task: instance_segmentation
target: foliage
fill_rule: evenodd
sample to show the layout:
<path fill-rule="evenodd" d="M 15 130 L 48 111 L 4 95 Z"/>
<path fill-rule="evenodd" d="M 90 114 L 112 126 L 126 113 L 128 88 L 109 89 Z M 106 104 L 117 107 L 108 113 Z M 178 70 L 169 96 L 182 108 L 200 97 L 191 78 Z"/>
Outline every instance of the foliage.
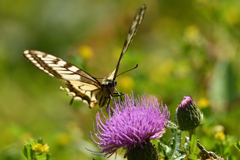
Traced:
<path fill-rule="evenodd" d="M 26 140 L 23 151 L 25 157 L 29 160 L 50 160 L 53 158 L 50 158 L 50 154 L 48 153 L 49 151 L 49 146 L 43 142 L 42 138 L 40 138 L 37 140 L 30 139 L 32 140 Z"/>
<path fill-rule="evenodd" d="M 197 148 L 197 140 L 195 136 L 193 134 L 190 142 L 189 137 L 187 137 L 185 138 L 185 142 L 183 146 L 181 148 L 181 131 L 176 124 L 175 124 L 171 122 L 169 127 L 167 128 L 171 129 L 173 137 L 170 139 L 169 140 L 167 144 L 165 144 L 164 145 L 163 140 L 160 139 L 159 143 L 159 151 L 164 153 L 162 154 L 165 160 L 173 160 L 177 159 L 178 160 L 183 159 L 187 157 L 191 159 L 197 159 L 197 154 L 198 156 L 199 151 Z M 177 123 L 177 119 L 175 114 L 175 123 Z"/>
<path fill-rule="evenodd" d="M 160 152 L 163 152 L 164 158 L 166 160 L 173 160 L 177 159 L 178 160 L 182 159 L 186 157 L 186 153 L 180 151 L 181 143 L 181 130 L 177 129 L 177 125 L 173 123 L 170 123 L 170 127 L 172 132 L 173 137 L 165 144 L 164 145 L 163 140 L 160 139 L 160 140 L 158 144 L 158 148 Z"/>
<path fill-rule="evenodd" d="M 240 151 L 240 141 L 239 141 L 235 143 L 235 147 Z"/>
<path fill-rule="evenodd" d="M 191 141 L 189 137 L 185 137 L 185 142 L 181 147 L 181 131 L 176 124 L 170 122 L 170 126 L 167 128 L 171 129 L 173 137 L 169 139 L 169 140 L 166 144 L 165 141 L 162 137 L 158 143 L 158 149 L 160 153 L 160 157 L 164 158 L 166 160 L 179 159 L 200 159 L 198 158 L 205 159 L 211 158 L 216 159 L 221 158 L 222 160 L 225 156 L 225 159 L 229 158 L 230 159 L 236 159 L 236 156 L 232 155 L 229 154 L 233 148 L 232 148 L 234 141 L 232 137 L 230 137 L 223 141 L 216 141 L 215 153 L 211 151 L 207 151 L 200 143 L 196 136 L 194 135 L 191 136 Z M 238 148 L 240 144 L 236 143 L 235 144 L 236 148 Z M 218 156 L 215 154 L 218 153 Z M 177 123 L 177 121 L 174 122 Z"/>
<path fill-rule="evenodd" d="M 60 83 L 56 80 L 39 71 L 26 61 L 21 54 L 26 49 L 37 49 L 60 57 L 72 63 L 98 78 L 103 78 L 113 71 L 116 64 L 131 21 L 136 9 L 144 3 L 148 6 L 144 19 L 132 44 L 122 60 L 119 73 L 134 67 L 137 62 L 140 66 L 132 71 L 117 77 L 117 89 L 121 92 L 130 94 L 133 89 L 135 94 L 150 94 L 155 96 L 166 104 L 173 115 L 176 108 L 183 96 L 191 95 L 205 116 L 202 123 L 196 130 L 196 137 L 207 150 L 231 159 L 240 159 L 239 148 L 240 132 L 238 128 L 240 111 L 239 105 L 240 101 L 240 76 L 239 72 L 240 64 L 239 46 L 240 42 L 240 13 L 238 0 L 225 1 L 213 0 L 198 0 L 168 1 L 164 0 L 150 1 L 115 1 L 105 0 L 100 2 L 95 0 L 70 0 L 65 2 L 61 1 L 36 0 L 32 1 L 22 0 L 17 1 L 9 0 L 2 0 L 0 4 L 1 21 L 0 26 L 0 69 L 1 73 L 0 106 L 0 160 L 24 160 L 25 158 L 21 153 L 24 140 L 42 136 L 51 148 L 51 153 L 54 158 L 63 160 L 83 158 L 84 159 L 105 159 L 101 157 L 97 157 L 85 149 L 99 150 L 88 138 L 89 131 L 92 130 L 93 115 L 100 110 L 97 107 L 89 110 L 87 106 L 80 102 L 74 102 L 72 106 L 69 106 L 70 99 L 65 92 L 59 90 Z M 167 130 L 160 142 L 162 147 L 169 148 L 175 152 L 170 152 L 169 158 L 176 153 L 188 155 L 184 148 L 184 144 L 191 146 L 186 139 L 181 146 L 176 146 L 178 129 Z M 216 139 L 215 135 L 220 132 L 224 135 Z M 181 138 L 185 140 L 185 132 L 181 132 Z M 170 140 L 166 143 L 163 139 Z"/>

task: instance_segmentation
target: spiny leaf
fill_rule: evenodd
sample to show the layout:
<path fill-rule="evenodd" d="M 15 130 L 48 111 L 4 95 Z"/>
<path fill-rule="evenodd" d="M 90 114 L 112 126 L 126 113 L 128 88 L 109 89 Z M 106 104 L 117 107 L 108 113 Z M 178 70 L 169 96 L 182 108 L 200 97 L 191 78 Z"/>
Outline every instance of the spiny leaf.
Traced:
<path fill-rule="evenodd" d="M 173 138 L 169 140 L 167 144 L 164 144 L 164 143 L 160 141 L 158 147 L 159 145 L 159 149 L 162 150 L 165 156 L 164 159 L 167 160 L 179 160 L 185 158 L 186 156 L 185 152 L 180 151 L 181 141 L 181 130 L 177 129 L 177 125 L 174 123 L 170 122 L 168 128 L 171 128 L 172 133 L 173 137 Z M 175 123 L 176 121 L 176 113 L 175 115 Z"/>

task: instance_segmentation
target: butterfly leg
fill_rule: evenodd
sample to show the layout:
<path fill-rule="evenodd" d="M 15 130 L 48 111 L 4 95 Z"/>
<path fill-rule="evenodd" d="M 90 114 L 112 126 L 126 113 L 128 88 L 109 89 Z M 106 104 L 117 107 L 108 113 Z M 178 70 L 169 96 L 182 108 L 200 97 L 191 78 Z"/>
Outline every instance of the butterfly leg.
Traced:
<path fill-rule="evenodd" d="M 122 96 L 123 95 L 125 94 L 121 92 L 119 93 L 113 93 L 113 97 L 120 97 L 120 101 L 123 101 Z"/>
<path fill-rule="evenodd" d="M 114 96 L 120 96 L 120 98 L 122 102 L 122 97 L 121 97 L 123 94 L 123 93 L 118 91 L 116 87 L 114 87 L 117 92 L 117 93 L 114 94 L 118 94 Z"/>
<path fill-rule="evenodd" d="M 111 89 L 108 85 L 106 88 L 106 91 L 108 96 L 105 97 L 105 99 L 107 102 L 107 108 L 110 107 L 110 99 L 114 100 L 113 99 L 114 95 L 111 91 Z M 114 101 L 113 100 L 113 102 L 114 102 Z"/>
<path fill-rule="evenodd" d="M 121 92 L 119 93 L 113 93 L 113 97 L 116 97 L 124 95 L 125 94 Z"/>
<path fill-rule="evenodd" d="M 117 89 L 115 86 L 114 88 L 117 92 L 118 95 L 121 96 L 121 94 Z"/>
<path fill-rule="evenodd" d="M 73 96 L 70 102 L 70 104 L 71 106 L 74 100 L 74 97 Z"/>
<path fill-rule="evenodd" d="M 110 107 L 110 98 L 108 99 L 107 108 Z"/>

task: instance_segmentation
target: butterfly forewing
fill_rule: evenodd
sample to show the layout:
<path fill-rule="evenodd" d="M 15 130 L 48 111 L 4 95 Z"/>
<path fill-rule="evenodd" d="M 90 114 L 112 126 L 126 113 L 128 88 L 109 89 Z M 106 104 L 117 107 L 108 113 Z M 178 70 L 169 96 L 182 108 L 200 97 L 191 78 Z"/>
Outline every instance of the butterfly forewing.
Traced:
<path fill-rule="evenodd" d="M 67 83 L 67 87 L 61 89 L 64 89 L 68 91 L 68 95 L 72 95 L 73 97 L 72 101 L 73 100 L 80 100 L 89 104 L 90 107 L 93 107 L 97 105 L 98 101 L 97 102 L 97 97 L 99 93 L 101 90 L 101 83 L 96 79 L 84 71 L 68 62 L 65 61 L 60 58 L 57 57 L 40 51 L 32 50 L 25 50 L 23 54 L 24 57 L 31 62 L 39 69 L 43 71 L 51 76 L 61 79 L 64 79 Z"/>
<path fill-rule="evenodd" d="M 132 23 L 126 39 L 120 55 L 120 57 L 117 64 L 113 78 L 114 81 L 115 79 L 116 78 L 120 63 L 123 56 L 129 47 L 137 31 L 138 27 L 142 20 L 144 16 L 146 10 L 146 6 L 144 3 L 137 11 Z"/>

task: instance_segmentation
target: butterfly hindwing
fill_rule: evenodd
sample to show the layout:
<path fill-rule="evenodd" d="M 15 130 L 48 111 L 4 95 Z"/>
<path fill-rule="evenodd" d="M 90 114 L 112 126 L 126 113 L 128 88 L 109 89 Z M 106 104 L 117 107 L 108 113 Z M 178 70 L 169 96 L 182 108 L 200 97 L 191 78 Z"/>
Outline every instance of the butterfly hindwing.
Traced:
<path fill-rule="evenodd" d="M 23 54 L 24 57 L 31 62 L 39 69 L 50 75 L 50 76 L 65 80 L 67 82 L 66 86 L 68 87 L 64 88 L 61 88 L 67 90 L 68 94 L 69 95 L 73 96 L 73 100 L 80 100 L 84 102 L 88 103 L 89 107 L 93 107 L 97 105 L 98 101 L 98 95 L 101 90 L 101 83 L 96 79 L 84 71 L 68 62 L 65 61 L 60 58 L 57 57 L 40 51 L 34 50 L 25 50 Z"/>

